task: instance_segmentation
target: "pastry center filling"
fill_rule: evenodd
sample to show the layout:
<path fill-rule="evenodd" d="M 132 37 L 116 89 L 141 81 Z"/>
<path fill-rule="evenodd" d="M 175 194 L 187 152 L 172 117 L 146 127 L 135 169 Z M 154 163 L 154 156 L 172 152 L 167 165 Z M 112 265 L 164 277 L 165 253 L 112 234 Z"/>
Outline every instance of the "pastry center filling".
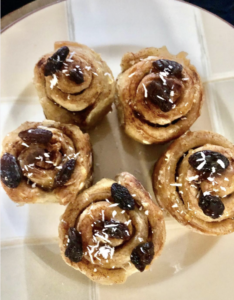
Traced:
<path fill-rule="evenodd" d="M 213 219 L 217 219 L 223 216 L 224 219 L 232 216 L 233 212 L 231 208 L 234 201 L 234 169 L 233 162 L 231 158 L 232 157 L 228 150 L 219 146 L 207 145 L 196 150 L 192 150 L 188 153 L 188 157 L 183 159 L 180 165 L 178 174 L 179 192 L 183 200 L 189 208 L 193 207 L 196 211 L 196 202 L 205 215 Z M 208 148 L 216 150 L 220 150 L 220 152 L 211 150 L 203 149 Z"/>
<path fill-rule="evenodd" d="M 65 185 L 71 177 L 75 167 L 77 154 L 75 153 L 74 146 L 70 138 L 64 135 L 60 130 L 52 128 L 49 130 L 42 128 L 32 128 L 20 132 L 18 135 L 22 141 L 21 145 L 22 148 L 17 158 L 9 153 L 3 155 L 2 159 L 4 182 L 8 186 L 12 188 L 17 187 L 23 178 L 23 176 L 27 178 L 27 183 L 32 185 L 32 189 L 38 186 L 46 190 L 51 189 Z"/>
<path fill-rule="evenodd" d="M 178 100 L 181 95 L 183 90 L 183 86 L 180 80 L 175 78 L 165 78 L 163 82 L 160 78 L 158 80 L 154 80 L 150 82 L 147 86 L 148 96 L 147 98 L 153 103 L 157 105 L 163 112 L 167 112 L 174 108 L 175 106 L 176 101 Z"/>
<path fill-rule="evenodd" d="M 159 59 L 152 63 L 153 68 L 152 71 L 154 73 L 159 74 L 158 79 L 154 79 L 146 86 L 147 92 L 147 97 L 150 101 L 156 105 L 164 112 L 168 112 L 174 108 L 175 108 L 175 104 L 178 99 L 181 95 L 183 90 L 183 85 L 181 80 L 183 67 L 177 62 L 164 59 Z"/>
<path fill-rule="evenodd" d="M 119 184 L 113 183 L 110 189 L 111 195 L 104 200 L 100 194 L 100 199 L 97 198 L 82 211 L 75 221 L 75 227 L 71 227 L 68 232 L 67 247 L 64 254 L 73 262 L 77 262 L 82 260 L 82 258 L 99 267 L 110 269 L 120 268 L 132 262 L 139 271 L 144 271 L 146 265 L 150 264 L 154 255 L 154 245 L 151 241 L 151 232 L 146 215 L 148 215 L 148 210 L 146 214 L 138 208 L 127 188 Z"/>

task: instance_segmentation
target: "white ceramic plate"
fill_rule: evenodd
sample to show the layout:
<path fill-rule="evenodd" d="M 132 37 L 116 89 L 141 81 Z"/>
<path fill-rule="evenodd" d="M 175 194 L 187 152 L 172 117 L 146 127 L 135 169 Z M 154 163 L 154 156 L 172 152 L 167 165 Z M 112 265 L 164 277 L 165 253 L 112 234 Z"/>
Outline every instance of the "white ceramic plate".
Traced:
<path fill-rule="evenodd" d="M 200 73 L 205 84 L 207 99 L 200 117 L 193 126 L 191 130 L 208 129 L 219 132 L 234 142 L 233 126 L 234 122 L 233 114 L 234 104 L 232 100 L 234 91 L 234 29 L 217 18 L 192 6 L 176 1 L 128 0 L 124 1 L 86 0 L 72 0 L 49 6 L 26 17 L 15 24 L 2 33 L 1 121 L 1 138 L 25 121 L 39 121 L 44 119 L 32 82 L 34 64 L 41 55 L 52 50 L 54 41 L 72 39 L 88 45 L 101 54 L 117 76 L 120 69 L 119 65 L 122 55 L 128 51 L 135 51 L 148 46 L 160 47 L 166 45 L 173 54 L 183 50 L 189 53 L 189 57 Z M 194 233 L 183 227 L 166 215 L 167 239 L 163 254 L 154 264 L 150 271 L 131 276 L 124 285 L 107 287 L 94 284 L 81 274 L 66 265 L 61 258 L 56 240 L 58 220 L 65 208 L 56 204 L 40 205 L 28 205 L 19 207 L 9 199 L 1 188 L 1 196 L 2 278 L 2 295 L 4 300 L 21 299 L 98 299 L 161 299 L 165 300 L 178 299 L 183 300 L 232 298 L 234 271 L 233 257 L 234 249 L 233 235 L 222 237 L 208 237 Z M 152 194 L 151 175 L 153 165 L 166 146 L 145 146 L 137 143 L 129 138 L 119 129 L 115 109 L 90 133 L 94 151 L 94 182 L 104 177 L 112 178 L 121 171 L 127 171 L 135 175 Z"/>

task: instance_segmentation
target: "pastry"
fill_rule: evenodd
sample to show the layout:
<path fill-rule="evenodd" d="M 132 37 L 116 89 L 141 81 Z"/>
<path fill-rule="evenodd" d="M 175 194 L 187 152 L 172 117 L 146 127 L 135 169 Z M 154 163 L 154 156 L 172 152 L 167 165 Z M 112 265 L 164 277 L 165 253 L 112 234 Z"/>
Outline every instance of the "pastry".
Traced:
<path fill-rule="evenodd" d="M 128 135 L 135 140 L 143 144 L 164 143 L 176 138 L 180 136 L 187 131 L 199 116 L 204 98 L 203 87 L 199 76 L 195 68 L 186 57 L 186 52 L 181 52 L 176 55 L 170 54 L 165 46 L 161 48 L 146 48 L 136 53 L 129 52 L 123 56 L 121 64 L 122 71 L 117 78 L 117 96 L 115 100 L 121 126 Z"/>
<path fill-rule="evenodd" d="M 99 283 L 108 285 L 116 283 L 123 283 L 129 275 L 139 271 L 144 271 L 161 252 L 165 241 L 165 226 L 162 212 L 153 202 L 150 195 L 136 178 L 127 172 L 124 172 L 116 176 L 116 181 L 108 179 L 103 179 L 91 187 L 80 194 L 76 199 L 68 205 L 65 212 L 61 218 L 59 228 L 59 235 L 61 254 L 65 262 L 70 266 L 78 270 L 94 281 Z"/>
<path fill-rule="evenodd" d="M 153 185 L 156 198 L 159 204 L 164 208 L 180 223 L 200 233 L 211 235 L 222 235 L 234 232 L 234 145 L 225 138 L 219 134 L 207 131 L 198 131 L 196 132 L 188 132 L 171 144 L 168 149 L 155 165 L 153 177 Z"/>
<path fill-rule="evenodd" d="M 101 59 L 100 55 L 95 52 L 87 46 L 73 42 L 56 42 L 54 46 L 54 51 L 45 55 L 39 60 L 34 69 L 34 81 L 43 110 L 46 118 L 68 124 L 73 124 L 77 125 L 82 129 L 87 129 L 95 125 L 111 110 L 111 106 L 115 93 L 115 82 L 111 71 L 105 62 Z"/>
<path fill-rule="evenodd" d="M 92 150 L 88 134 L 83 134 L 78 126 L 62 124 L 58 122 L 46 120 L 42 122 L 26 122 L 12 132 L 7 135 L 3 141 L 1 159 L 1 177 L 2 185 L 9 197 L 15 202 L 20 204 L 31 203 L 57 202 L 64 205 L 75 199 L 78 192 L 90 186 L 92 178 Z"/>

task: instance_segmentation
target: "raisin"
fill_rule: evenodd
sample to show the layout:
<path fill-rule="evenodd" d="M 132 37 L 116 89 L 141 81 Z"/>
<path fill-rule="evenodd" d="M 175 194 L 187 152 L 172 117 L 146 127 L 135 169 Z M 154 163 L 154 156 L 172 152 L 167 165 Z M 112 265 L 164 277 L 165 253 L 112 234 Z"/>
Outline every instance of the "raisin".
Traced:
<path fill-rule="evenodd" d="M 70 74 L 70 79 L 75 82 L 75 83 L 80 84 L 84 82 L 84 79 L 82 71 L 79 69 L 72 69 L 69 74 Z"/>
<path fill-rule="evenodd" d="M 148 97 L 152 102 L 159 106 L 159 107 L 163 112 L 167 112 L 171 110 L 173 106 L 174 103 L 169 101 L 170 97 L 170 88 L 159 81 L 152 81 L 147 85 Z"/>
<path fill-rule="evenodd" d="M 64 164 L 62 168 L 56 175 L 54 185 L 55 189 L 56 187 L 60 187 L 62 186 L 70 179 L 75 167 L 76 161 L 75 159 L 70 159 Z"/>
<path fill-rule="evenodd" d="M 69 258 L 72 262 L 80 262 L 82 259 L 83 254 L 82 243 L 82 238 L 80 233 L 74 227 L 70 227 L 68 231 L 68 235 L 69 239 L 68 245 L 65 251 L 65 256 Z"/>
<path fill-rule="evenodd" d="M 189 164 L 195 169 L 200 172 L 205 174 L 214 173 L 220 173 L 224 171 L 229 165 L 229 161 L 225 156 L 220 153 L 208 150 L 203 150 L 205 151 L 200 151 L 195 153 L 189 157 Z"/>
<path fill-rule="evenodd" d="M 12 155 L 8 153 L 6 153 L 2 156 L 1 161 L 1 178 L 2 182 L 8 187 L 13 188 L 17 188 L 21 181 L 23 176 L 22 175 L 21 169 L 17 163 L 15 156 Z"/>
<path fill-rule="evenodd" d="M 216 196 L 208 195 L 205 196 L 202 194 L 199 199 L 199 205 L 202 210 L 203 210 L 204 214 L 214 219 L 216 219 L 218 218 L 222 215 L 225 208 L 224 204 L 223 203 L 220 199 L 220 198 Z"/>
<path fill-rule="evenodd" d="M 44 144 L 49 143 L 53 135 L 51 131 L 40 128 L 32 128 L 24 131 L 22 131 L 17 135 L 24 141 L 30 143 L 39 143 Z"/>
<path fill-rule="evenodd" d="M 133 198 L 129 192 L 127 188 L 117 183 L 113 183 L 111 187 L 111 192 L 112 198 L 113 198 L 115 203 L 118 203 L 119 207 L 123 209 L 124 210 L 133 210 L 135 207 L 135 202 Z"/>
<path fill-rule="evenodd" d="M 69 48 L 66 46 L 62 46 L 64 47 L 59 48 L 52 56 L 48 58 L 47 62 L 44 68 L 44 75 L 47 76 L 54 74 L 57 70 L 61 70 L 63 66 L 63 62 L 64 62 L 69 52 Z"/>
<path fill-rule="evenodd" d="M 179 63 L 178 62 L 164 59 L 160 59 L 153 62 L 153 67 L 160 71 L 164 72 L 165 71 L 169 73 L 171 75 L 173 75 L 177 77 L 181 76 L 182 70 L 183 70 L 183 66 Z"/>
<path fill-rule="evenodd" d="M 127 226 L 123 223 L 122 223 L 112 220 L 108 221 L 102 221 L 96 222 L 96 224 L 94 226 L 94 232 L 96 231 L 102 233 L 108 234 L 109 237 L 118 239 L 122 239 L 126 240 L 130 238 L 130 234 Z"/>
<path fill-rule="evenodd" d="M 141 244 L 134 248 L 131 255 L 131 261 L 140 272 L 143 272 L 147 264 L 148 265 L 149 265 L 153 259 L 154 255 L 154 246 L 152 242 L 148 242 Z"/>

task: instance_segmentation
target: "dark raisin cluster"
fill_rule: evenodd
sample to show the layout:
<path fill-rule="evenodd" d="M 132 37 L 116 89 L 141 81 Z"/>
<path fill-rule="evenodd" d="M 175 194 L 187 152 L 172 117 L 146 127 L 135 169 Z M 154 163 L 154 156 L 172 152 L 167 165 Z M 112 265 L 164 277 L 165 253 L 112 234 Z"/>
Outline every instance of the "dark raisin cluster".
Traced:
<path fill-rule="evenodd" d="M 62 46 L 64 47 L 59 48 L 52 56 L 48 58 L 47 62 L 44 68 L 44 75 L 47 76 L 55 74 L 57 70 L 61 70 L 63 66 L 63 62 L 64 62 L 69 52 L 69 48 L 66 46 Z"/>
<path fill-rule="evenodd" d="M 133 210 L 135 206 L 135 202 L 133 198 L 129 192 L 127 188 L 117 183 L 113 183 L 111 187 L 111 195 L 114 200 L 115 203 L 118 203 L 120 208 L 124 210 Z"/>
<path fill-rule="evenodd" d="M 165 59 L 160 59 L 153 62 L 153 67 L 162 72 L 166 72 L 177 77 L 180 77 L 183 69 L 183 66 L 179 63 L 178 62 Z"/>
<path fill-rule="evenodd" d="M 78 68 L 74 69 L 73 69 L 69 72 L 70 76 L 70 79 L 75 82 L 75 83 L 80 84 L 84 82 L 83 72 Z"/>
<path fill-rule="evenodd" d="M 109 237 L 113 238 L 126 240 L 130 238 L 130 234 L 127 226 L 123 223 L 118 222 L 114 220 L 109 220 L 111 221 L 97 221 L 94 227 L 94 233 L 97 232 L 104 233 L 108 235 Z"/>
<path fill-rule="evenodd" d="M 200 166 L 203 161 L 205 161 L 205 163 L 199 171 L 200 172 L 205 173 L 209 175 L 211 173 L 222 173 L 229 165 L 229 161 L 225 156 L 220 153 L 208 150 L 204 150 L 204 151 L 195 152 L 194 154 L 189 157 L 189 163 L 194 169 L 198 170 L 199 164 Z M 221 165 L 220 163 L 221 160 Z"/>
<path fill-rule="evenodd" d="M 222 215 L 225 208 L 223 203 L 220 199 L 220 198 L 215 196 L 209 195 L 203 196 L 205 195 L 201 195 L 199 199 L 199 205 L 203 211 L 205 215 L 206 215 L 214 219 L 216 219 L 220 217 Z"/>
<path fill-rule="evenodd" d="M 76 160 L 74 159 L 69 159 L 62 167 L 62 168 L 56 175 L 54 183 L 54 187 L 60 187 L 62 186 L 70 179 L 73 172 L 75 168 L 76 162 Z"/>
<path fill-rule="evenodd" d="M 8 153 L 6 153 L 2 156 L 1 161 L 1 179 L 2 181 L 7 187 L 12 188 L 17 188 L 20 183 L 23 176 L 22 175 L 21 169 L 17 162 L 16 157 Z"/>
<path fill-rule="evenodd" d="M 17 135 L 24 141 L 30 143 L 39 143 L 44 144 L 49 143 L 53 135 L 51 131 L 45 129 L 39 128 L 32 128 L 24 131 L 22 131 Z"/>
<path fill-rule="evenodd" d="M 76 263 L 82 260 L 83 252 L 82 243 L 82 239 L 80 233 L 74 227 L 70 227 L 72 228 L 69 228 L 68 233 L 69 240 L 68 245 L 65 252 L 65 256 L 69 258 L 71 261 Z"/>
<path fill-rule="evenodd" d="M 154 256 L 154 246 L 152 242 L 147 242 L 137 246 L 132 252 L 131 257 L 131 261 L 139 271 L 143 272 L 146 266 L 150 264 Z"/>
<path fill-rule="evenodd" d="M 218 174 L 223 172 L 229 165 L 229 160 L 225 156 L 220 153 L 208 150 L 200 151 L 194 153 L 189 158 L 189 164 L 199 173 L 200 179 L 205 179 L 212 174 Z M 205 195 L 201 194 L 199 201 L 199 207 L 203 210 L 204 214 L 214 219 L 218 218 L 222 215 L 225 208 L 224 204 L 219 197 L 211 195 Z"/>

